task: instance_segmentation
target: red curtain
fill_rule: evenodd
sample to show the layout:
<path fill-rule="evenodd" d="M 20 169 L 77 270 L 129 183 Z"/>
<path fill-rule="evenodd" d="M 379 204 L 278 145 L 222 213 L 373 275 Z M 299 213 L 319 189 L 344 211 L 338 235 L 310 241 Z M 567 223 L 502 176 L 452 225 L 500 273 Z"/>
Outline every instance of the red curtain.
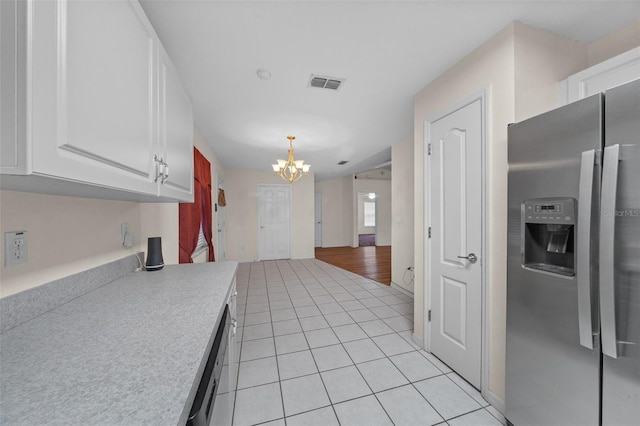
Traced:
<path fill-rule="evenodd" d="M 214 248 L 212 242 L 211 172 L 210 167 L 210 162 L 194 147 L 194 203 L 179 203 L 179 263 L 193 263 L 191 256 L 196 248 L 198 240 L 200 225 L 202 223 L 203 232 L 209 248 L 209 261 L 215 261 Z"/>
<path fill-rule="evenodd" d="M 211 184 L 203 191 L 203 201 L 202 205 L 203 219 L 203 233 L 208 245 L 209 262 L 215 261 L 214 247 L 212 243 L 212 203 Z"/>
<path fill-rule="evenodd" d="M 199 182 L 195 179 L 194 184 L 194 203 L 179 203 L 179 263 L 193 263 L 191 256 L 196 248 L 198 240 L 201 217 L 201 209 L 202 199 L 201 194 L 202 190 Z"/>

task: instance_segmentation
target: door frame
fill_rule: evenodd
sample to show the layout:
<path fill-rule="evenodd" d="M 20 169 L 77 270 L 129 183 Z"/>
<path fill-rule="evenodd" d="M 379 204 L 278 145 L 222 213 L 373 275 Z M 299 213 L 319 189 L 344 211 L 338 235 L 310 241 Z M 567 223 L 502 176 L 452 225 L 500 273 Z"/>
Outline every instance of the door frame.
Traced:
<path fill-rule="evenodd" d="M 483 396 L 489 393 L 489 340 L 490 336 L 489 319 L 490 306 L 489 293 L 489 273 L 490 257 L 488 239 L 489 221 L 488 208 L 489 202 L 488 198 L 489 192 L 487 175 L 488 142 L 490 136 L 489 121 L 491 85 L 478 90 L 452 104 L 448 107 L 435 113 L 424 121 L 424 171 L 423 175 L 425 204 L 423 221 L 425 233 L 424 238 L 424 306 L 424 347 L 427 352 L 431 352 L 431 335 L 430 324 L 427 313 L 432 308 L 430 299 L 431 289 L 431 240 L 428 236 L 428 230 L 431 223 L 431 212 L 432 206 L 429 174 L 431 170 L 431 157 L 428 153 L 428 145 L 431 134 L 431 125 L 442 118 L 479 100 L 481 104 L 481 186 L 482 190 L 481 199 L 481 242 L 482 254 L 479 260 L 482 268 L 481 277 L 481 369 L 481 392 Z"/>
<path fill-rule="evenodd" d="M 321 248 L 323 243 L 322 242 L 323 238 L 322 237 L 322 204 L 323 206 L 322 199 L 322 192 L 318 191 L 315 191 L 314 194 L 314 249 L 315 247 L 319 247 Z M 320 214 L 321 218 L 320 223 L 320 238 L 319 245 L 315 245 L 318 243 L 315 240 L 315 229 L 318 224 L 317 219 L 315 215 L 316 203 L 318 199 L 319 197 L 320 209 Z"/>
<path fill-rule="evenodd" d="M 289 217 L 288 230 L 289 234 L 288 249 L 288 255 L 287 259 L 291 259 L 292 243 L 293 239 L 292 230 L 292 221 L 293 205 L 291 184 L 269 184 L 259 183 L 257 186 L 257 206 L 258 210 L 257 219 L 257 229 L 258 261 L 263 260 L 264 255 L 261 242 L 260 220 L 261 204 L 260 196 L 262 187 L 281 187 L 288 188 L 289 194 Z"/>
<path fill-rule="evenodd" d="M 354 225 L 354 229 L 355 233 L 354 237 L 355 247 L 360 247 L 359 242 L 359 233 L 360 221 L 359 223 L 360 211 L 364 216 L 364 202 L 360 205 L 359 198 L 360 194 L 367 195 L 371 193 L 376 194 L 376 200 L 378 197 L 378 193 L 375 191 L 360 190 L 356 192 L 355 198 L 356 200 L 356 213 Z M 375 201 L 375 208 L 376 224 L 375 228 L 374 237 L 377 246 L 378 219 L 378 203 L 379 202 Z"/>
<path fill-rule="evenodd" d="M 224 190 L 224 176 L 216 173 L 216 190 L 212 190 L 212 201 L 216 207 L 214 213 L 215 214 L 216 244 L 214 251 L 217 247 L 217 260 L 221 261 L 225 260 L 226 226 L 226 211 L 220 210 L 222 206 L 218 205 L 218 193 L 220 189 Z M 220 229 L 220 218 L 224 216 L 225 223 L 222 229 L 222 237 L 217 229 Z"/>

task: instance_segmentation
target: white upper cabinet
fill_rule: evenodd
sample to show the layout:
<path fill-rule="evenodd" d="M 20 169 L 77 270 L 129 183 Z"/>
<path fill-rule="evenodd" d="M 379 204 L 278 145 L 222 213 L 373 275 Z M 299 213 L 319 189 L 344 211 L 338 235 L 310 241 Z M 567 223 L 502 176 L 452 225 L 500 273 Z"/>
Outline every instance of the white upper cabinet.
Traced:
<path fill-rule="evenodd" d="M 153 171 L 153 153 L 155 136 L 154 111 L 156 101 L 154 32 L 148 23 L 141 19 L 134 3 L 120 1 L 99 3 L 71 1 L 45 2 L 35 1 L 33 5 L 32 54 L 32 150 L 33 172 L 97 184 L 103 184 L 136 192 L 154 192 Z"/>
<path fill-rule="evenodd" d="M 7 169 L 4 160 L 2 174 L 25 174 L 24 178 L 2 176 L 2 188 L 56 193 L 149 201 L 192 201 L 193 120 L 190 101 L 183 89 L 171 63 L 141 7 L 136 1 L 30 1 L 18 3 L 17 29 L 24 21 L 28 43 L 24 46 L 17 45 L 17 63 L 24 54 L 26 66 L 17 73 L 26 75 L 26 97 L 17 96 L 16 109 L 20 116 L 21 102 L 26 115 L 26 130 L 21 138 L 19 125 L 14 150 L 18 151 L 25 145 L 21 168 Z M 43 184 L 43 177 L 61 179 L 70 183 Z M 79 189 L 78 184 L 95 187 L 90 191 Z M 3 133 L 3 154 L 6 137 Z M 21 12 L 27 19 L 21 20 Z"/>
<path fill-rule="evenodd" d="M 194 136 L 193 118 L 190 99 L 182 87 L 172 63 L 163 48 L 159 45 L 159 71 L 158 75 L 159 85 L 159 145 L 158 154 L 165 165 L 164 181 L 162 185 L 158 186 L 160 196 L 172 198 L 180 198 L 186 194 L 193 194 L 193 149 L 184 150 L 184 140 L 193 140 Z"/>
<path fill-rule="evenodd" d="M 17 144 L 19 139 L 18 130 L 24 128 L 25 114 L 18 114 L 18 98 L 23 97 L 25 88 L 24 79 L 20 80 L 17 70 L 18 66 L 18 58 L 16 54 L 19 32 L 17 31 L 18 13 L 25 11 L 17 7 L 18 2 L 0 1 L 0 170 L 10 173 L 24 173 L 25 167 L 24 162 L 18 160 L 24 158 L 26 146 Z M 24 36 L 19 42 L 24 42 Z"/>

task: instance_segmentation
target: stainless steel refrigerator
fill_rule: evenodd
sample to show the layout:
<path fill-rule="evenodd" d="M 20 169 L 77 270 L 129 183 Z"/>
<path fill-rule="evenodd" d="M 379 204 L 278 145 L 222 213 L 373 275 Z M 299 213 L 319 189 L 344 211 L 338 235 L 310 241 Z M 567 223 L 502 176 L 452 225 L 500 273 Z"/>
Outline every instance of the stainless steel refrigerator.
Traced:
<path fill-rule="evenodd" d="M 640 425 L 640 79 L 510 126 L 508 130 L 509 181 L 508 186 L 507 338 L 506 343 L 506 418 L 513 425 Z"/>

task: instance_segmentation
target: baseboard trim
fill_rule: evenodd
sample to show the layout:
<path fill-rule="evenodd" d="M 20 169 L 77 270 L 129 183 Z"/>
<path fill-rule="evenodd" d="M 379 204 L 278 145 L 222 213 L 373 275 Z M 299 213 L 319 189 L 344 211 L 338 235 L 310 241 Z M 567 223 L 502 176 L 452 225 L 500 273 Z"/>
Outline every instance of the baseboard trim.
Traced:
<path fill-rule="evenodd" d="M 414 297 L 414 293 L 411 292 L 394 282 L 392 280 L 390 284 L 391 287 L 396 289 L 403 293 L 405 295 L 413 299 Z"/>
<path fill-rule="evenodd" d="M 489 390 L 487 390 L 482 396 L 484 397 L 487 402 L 488 402 L 497 410 L 503 415 L 505 415 L 505 404 L 503 400 L 496 395 L 496 394 Z"/>
<path fill-rule="evenodd" d="M 412 333 L 411 337 L 413 342 L 421 348 L 423 349 L 425 348 L 424 344 L 423 339 L 419 337 L 414 333 Z"/>

